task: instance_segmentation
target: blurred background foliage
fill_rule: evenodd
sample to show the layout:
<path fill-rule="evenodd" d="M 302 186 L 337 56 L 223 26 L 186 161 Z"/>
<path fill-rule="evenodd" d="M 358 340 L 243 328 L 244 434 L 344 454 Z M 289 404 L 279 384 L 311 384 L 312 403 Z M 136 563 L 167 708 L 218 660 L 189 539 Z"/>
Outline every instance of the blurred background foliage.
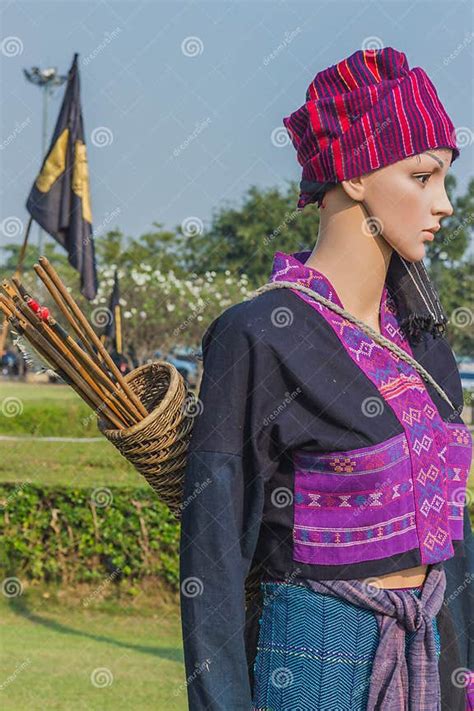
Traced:
<path fill-rule="evenodd" d="M 95 237 L 100 289 L 96 299 L 89 304 L 79 293 L 78 274 L 68 263 L 65 255 L 51 238 L 47 238 L 44 250 L 86 313 L 100 330 L 102 308 L 106 308 L 113 283 L 113 270 L 118 267 L 124 317 L 124 343 L 133 342 L 139 360 L 152 356 L 157 348 L 165 351 L 176 344 L 198 348 L 205 328 L 227 307 L 244 299 L 251 291 L 267 281 L 272 267 L 273 256 L 276 251 L 292 252 L 314 248 L 319 228 L 319 209 L 313 204 L 300 213 L 295 210 L 298 193 L 298 184 L 291 180 L 283 191 L 275 187 L 265 190 L 251 185 L 238 206 L 227 201 L 214 211 L 208 227 L 198 221 L 177 225 L 174 231 L 163 229 L 162 223 L 154 222 L 152 230 L 136 237 L 124 235 L 118 227 Z M 426 265 L 440 293 L 442 303 L 449 318 L 448 339 L 457 355 L 470 355 L 472 348 L 472 310 L 473 298 L 472 239 L 474 208 L 474 178 L 470 181 L 465 194 L 456 194 L 456 178 L 449 174 L 446 179 L 446 188 L 454 210 L 453 216 L 445 218 L 435 241 L 427 245 Z M 39 297 L 38 284 L 32 267 L 39 255 L 33 242 L 27 249 L 23 280 Z M 0 273 L 2 277 L 10 277 L 18 261 L 19 245 L 6 244 L 7 259 Z M 459 308 L 465 316 L 459 317 Z"/>

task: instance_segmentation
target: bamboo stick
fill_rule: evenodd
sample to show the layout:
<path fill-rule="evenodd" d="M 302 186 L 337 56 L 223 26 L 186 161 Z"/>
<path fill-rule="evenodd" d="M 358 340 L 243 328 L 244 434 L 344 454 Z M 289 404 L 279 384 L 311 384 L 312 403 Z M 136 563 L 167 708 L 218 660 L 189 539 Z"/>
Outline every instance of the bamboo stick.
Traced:
<path fill-rule="evenodd" d="M 69 349 L 73 351 L 78 358 L 83 360 L 85 366 L 89 368 L 100 382 L 101 386 L 104 391 L 104 396 L 111 396 L 110 400 L 116 403 L 121 412 L 122 417 L 127 421 L 129 426 L 138 423 L 130 413 L 130 404 L 124 392 L 117 389 L 115 385 L 105 373 L 96 364 L 88 355 L 69 335 L 55 319 L 49 316 L 46 321 L 49 327 L 53 329 L 65 342 Z"/>
<path fill-rule="evenodd" d="M 30 304 L 28 304 L 28 300 L 31 299 L 26 290 L 17 279 L 13 276 L 12 281 L 19 295 L 20 294 L 22 303 L 28 305 L 27 310 L 22 309 L 22 311 L 30 320 L 35 327 L 39 327 L 49 333 L 47 329 L 51 329 L 63 341 L 66 348 L 73 352 L 76 357 L 81 360 L 85 368 L 93 373 L 100 382 L 100 386 L 104 392 L 103 397 L 113 396 L 108 400 L 115 403 L 116 407 L 113 408 L 127 426 L 136 424 L 137 420 L 135 420 L 130 412 L 130 403 L 123 391 L 117 389 L 114 383 L 108 376 L 69 335 L 56 320 L 49 315 L 44 319 L 36 315 Z M 8 288 L 8 281 L 3 286 Z M 30 319 L 30 313 L 34 315 Z"/>
<path fill-rule="evenodd" d="M 98 360 L 97 355 L 83 330 L 80 327 L 79 323 L 76 321 L 64 302 L 60 293 L 46 272 L 41 265 L 35 264 L 34 269 L 47 288 L 50 294 L 61 311 L 89 352 L 92 358 L 95 359 L 99 366 L 102 367 L 102 363 Z"/>
<path fill-rule="evenodd" d="M 80 389 L 62 370 L 41 347 L 38 343 L 33 344 L 29 338 L 25 335 L 25 329 L 21 326 L 18 318 L 13 315 L 11 311 L 7 310 L 4 302 L 0 301 L 0 308 L 4 313 L 5 315 L 10 314 L 7 318 L 10 325 L 18 331 L 20 335 L 24 336 L 47 364 L 48 368 L 52 370 L 63 379 L 68 386 L 71 386 L 92 410 L 96 410 L 95 406 Z"/>
<path fill-rule="evenodd" d="M 122 429 L 122 424 L 115 416 L 104 401 L 94 398 L 91 390 L 78 379 L 74 379 L 74 370 L 70 367 L 66 360 L 64 366 L 69 374 L 68 376 L 60 366 L 63 360 L 60 355 L 56 360 L 51 360 L 54 364 L 53 368 L 77 393 L 96 414 L 102 413 L 108 421 L 116 428 Z M 41 352 L 42 338 L 39 334 L 35 334 L 31 328 L 31 331 L 25 330 L 25 336 L 32 344 L 35 349 Z M 50 356 L 50 361 L 53 357 L 54 356 Z"/>
<path fill-rule="evenodd" d="M 8 310 L 0 295 L 0 308 L 8 319 L 10 324 L 23 336 L 25 335 L 25 330 L 20 323 L 20 319 L 15 316 L 12 311 Z M 37 350 L 40 356 L 46 361 L 48 368 L 58 372 L 59 370 L 58 374 L 65 379 L 68 385 L 71 384 L 69 378 L 56 366 L 39 346 L 35 346 L 35 350 Z"/>
<path fill-rule="evenodd" d="M 84 331 L 100 354 L 116 379 L 118 384 L 127 395 L 131 401 L 135 415 L 140 419 L 148 415 L 148 412 L 143 404 L 125 381 L 121 373 L 109 354 L 72 297 L 65 288 L 56 272 L 46 257 L 40 257 L 39 261 L 59 292 L 69 308 L 81 325 Z M 34 269 L 41 276 L 35 264 Z"/>
<path fill-rule="evenodd" d="M 122 429 L 123 425 L 114 413 L 102 399 L 89 385 L 75 368 L 57 351 L 54 348 L 43 335 L 36 331 L 29 321 L 21 318 L 21 314 L 15 307 L 14 314 L 19 320 L 24 330 L 24 336 L 36 347 L 38 344 L 44 352 L 48 354 L 51 362 L 55 363 L 55 366 L 63 370 L 78 387 L 81 392 L 77 391 L 80 395 L 85 394 L 92 405 L 92 409 L 102 411 L 110 422 L 117 428 Z M 0 303 L 3 303 L 4 297 L 0 294 Z"/>
<path fill-rule="evenodd" d="M 4 313 L 7 318 L 13 314 L 12 308 L 10 306 L 6 298 L 1 293 L 0 295 L 0 305 L 2 305 Z"/>
<path fill-rule="evenodd" d="M 21 273 L 29 236 L 33 220 L 32 216 L 30 216 L 22 246 L 20 252 L 18 261 L 15 273 L 15 275 L 19 277 Z M 9 322 L 7 318 L 5 318 L 2 330 L 0 332 L 0 357 L 2 357 L 5 349 L 5 345 L 7 340 L 9 327 Z"/>
<path fill-rule="evenodd" d="M 57 351 L 60 355 L 65 357 L 71 365 L 98 396 L 105 401 L 110 408 L 123 423 L 125 427 L 130 425 L 128 416 L 122 414 L 117 406 L 101 388 L 86 369 L 70 350 L 65 345 L 62 339 L 43 321 L 27 306 L 25 302 L 20 301 L 18 296 L 14 298 L 19 302 L 15 301 L 15 305 L 37 330 L 37 332 L 43 335 Z"/>
<path fill-rule="evenodd" d="M 13 285 L 8 282 L 8 280 L 3 280 L 1 285 L 3 289 L 10 299 L 13 299 L 14 297 L 18 297 L 19 295 L 17 291 L 13 286 Z"/>

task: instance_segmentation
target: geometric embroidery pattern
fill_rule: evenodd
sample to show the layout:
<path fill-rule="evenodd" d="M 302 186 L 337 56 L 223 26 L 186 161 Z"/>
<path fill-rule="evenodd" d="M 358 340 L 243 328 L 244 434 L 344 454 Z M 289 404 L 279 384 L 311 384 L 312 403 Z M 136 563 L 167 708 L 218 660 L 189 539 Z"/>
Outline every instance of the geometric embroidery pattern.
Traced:
<path fill-rule="evenodd" d="M 350 563 L 389 556 L 415 548 L 420 550 L 421 564 L 437 563 L 455 555 L 451 540 L 463 538 L 462 520 L 466 486 L 472 454 L 472 439 L 465 424 L 443 422 L 420 375 L 411 365 L 381 346 L 354 324 L 302 292 L 293 289 L 294 294 L 320 313 L 333 330 L 352 359 L 377 388 L 383 405 L 391 407 L 405 432 L 380 444 L 358 450 L 322 454 L 300 450 L 293 453 L 295 480 L 293 558 L 304 563 L 325 564 Z M 270 281 L 293 280 L 313 289 L 339 306 L 343 305 L 329 280 L 320 271 L 305 266 L 304 262 L 311 254 L 307 251 L 291 255 L 277 251 Z M 400 330 L 395 304 L 385 283 L 380 304 L 381 333 L 413 357 L 411 346 Z M 383 473 L 385 482 L 378 481 Z"/>

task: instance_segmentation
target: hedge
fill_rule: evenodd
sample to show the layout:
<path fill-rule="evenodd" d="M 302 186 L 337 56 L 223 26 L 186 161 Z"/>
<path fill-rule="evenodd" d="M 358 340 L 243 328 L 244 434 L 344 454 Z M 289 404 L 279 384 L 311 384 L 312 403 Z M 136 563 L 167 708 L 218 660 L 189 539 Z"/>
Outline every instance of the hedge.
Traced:
<path fill-rule="evenodd" d="M 109 576 L 116 582 L 126 579 L 132 582 L 156 575 L 173 593 L 179 590 L 179 524 L 151 490 L 146 488 L 128 487 L 75 488 L 64 486 L 47 487 L 28 483 L 20 485 L 6 483 L 0 485 L 0 534 L 3 540 L 0 556 L 0 572 L 5 579 L 11 576 L 27 580 L 69 584 L 100 581 Z M 471 521 L 474 512 L 472 504 L 470 509 Z"/>
<path fill-rule="evenodd" d="M 110 575 L 115 580 L 127 579 L 133 581 L 154 575 L 175 592 L 179 586 L 179 524 L 151 490 L 133 487 L 104 487 L 96 488 L 48 487 L 29 484 L 18 485 L 6 483 L 0 485 L 0 534 L 3 540 L 0 556 L 0 571 L 4 577 L 14 576 L 21 579 L 69 584 L 77 582 L 97 582 Z"/>

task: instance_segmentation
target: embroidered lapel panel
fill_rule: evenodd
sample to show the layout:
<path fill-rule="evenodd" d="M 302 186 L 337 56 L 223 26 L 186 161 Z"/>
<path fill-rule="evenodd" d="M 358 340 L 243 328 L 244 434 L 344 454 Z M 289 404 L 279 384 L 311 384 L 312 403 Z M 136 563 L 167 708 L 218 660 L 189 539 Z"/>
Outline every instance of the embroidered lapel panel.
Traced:
<path fill-rule="evenodd" d="M 380 508 L 377 517 L 373 512 L 381 498 L 376 495 L 376 482 L 364 477 L 363 491 L 359 491 L 360 471 L 351 475 L 354 479 L 326 477 L 330 491 L 322 492 L 320 478 L 321 456 L 312 468 L 301 468 L 301 456 L 308 457 L 308 452 L 294 452 L 295 472 L 295 503 L 294 558 L 309 563 L 350 562 L 382 557 L 420 546 L 421 564 L 430 564 L 451 558 L 454 554 L 452 538 L 462 538 L 462 518 L 461 493 L 465 489 L 468 472 L 465 437 L 471 435 L 464 424 L 448 428 L 440 416 L 418 371 L 394 353 L 380 345 L 354 324 L 302 292 L 293 290 L 296 295 L 318 311 L 334 331 L 349 356 L 377 388 L 381 398 L 369 398 L 360 404 L 362 414 L 368 417 L 383 416 L 384 407 L 391 408 L 404 429 L 404 437 L 394 438 L 389 448 L 386 443 L 373 447 L 366 458 L 357 460 L 372 473 L 372 457 L 380 461 L 380 467 L 389 471 L 393 498 L 403 502 L 402 506 Z M 319 271 L 304 264 L 311 252 L 306 251 L 292 254 L 276 251 L 270 281 L 287 280 L 302 283 L 338 305 L 344 307 L 329 279 Z M 385 284 L 380 305 L 381 333 L 413 357 L 411 346 L 399 328 L 395 304 Z M 361 502 L 370 514 L 353 520 L 336 529 L 337 519 L 321 518 L 321 508 L 339 512 L 353 505 L 358 496 L 368 497 Z M 407 447 L 403 464 L 395 465 L 397 447 Z M 349 458 L 360 450 L 328 454 L 332 457 Z M 454 449 L 452 436 L 462 439 L 464 449 Z M 367 544 L 359 547 L 360 559 L 351 545 L 356 542 Z M 380 545 L 370 547 L 368 541 L 378 540 Z M 382 499 L 386 504 L 388 494 L 385 490 Z M 334 559 L 336 547 L 340 558 Z M 457 504 L 452 498 L 456 492 Z M 346 561 L 343 553 L 345 543 Z M 386 541 L 381 550 L 380 543 Z"/>

